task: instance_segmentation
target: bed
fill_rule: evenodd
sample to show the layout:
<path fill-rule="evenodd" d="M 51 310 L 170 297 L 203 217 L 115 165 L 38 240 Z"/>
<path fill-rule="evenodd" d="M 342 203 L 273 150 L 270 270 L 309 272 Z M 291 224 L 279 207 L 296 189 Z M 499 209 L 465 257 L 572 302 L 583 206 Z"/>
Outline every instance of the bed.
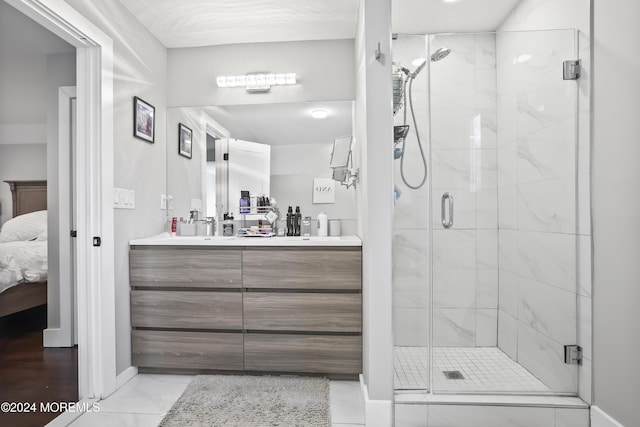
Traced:
<path fill-rule="evenodd" d="M 0 283 L 0 317 L 5 316 L 42 305 L 47 303 L 46 258 L 47 237 L 46 232 L 47 187 L 46 181 L 4 181 L 9 185 L 12 196 L 12 209 L 13 219 L 6 222 L 0 230 Z M 44 227 L 44 233 L 39 230 L 33 231 L 31 227 L 27 232 L 24 226 L 25 220 L 28 224 Z M 13 221 L 8 227 L 9 221 Z M 21 268 L 25 266 L 30 268 Z"/>

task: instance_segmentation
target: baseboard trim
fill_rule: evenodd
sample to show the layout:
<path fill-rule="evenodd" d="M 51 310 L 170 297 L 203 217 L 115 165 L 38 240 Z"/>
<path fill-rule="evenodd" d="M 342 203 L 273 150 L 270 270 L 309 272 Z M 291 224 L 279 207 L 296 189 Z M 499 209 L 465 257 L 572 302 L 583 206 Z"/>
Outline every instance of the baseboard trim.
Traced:
<path fill-rule="evenodd" d="M 138 368 L 133 366 L 126 369 L 116 377 L 116 390 L 120 388 L 138 374 Z"/>
<path fill-rule="evenodd" d="M 612 417 L 596 406 L 591 406 L 591 427 L 624 427 L 622 424 L 618 422 Z"/>
<path fill-rule="evenodd" d="M 365 423 L 366 427 L 391 427 L 393 424 L 393 400 L 371 400 L 369 397 L 367 385 L 365 384 L 363 376 L 359 375 L 361 390 L 364 399 L 365 407 Z"/>
<path fill-rule="evenodd" d="M 47 347 L 54 348 L 73 347 L 72 338 L 70 334 L 60 328 L 48 328 L 43 331 L 43 345 L 46 349 Z"/>

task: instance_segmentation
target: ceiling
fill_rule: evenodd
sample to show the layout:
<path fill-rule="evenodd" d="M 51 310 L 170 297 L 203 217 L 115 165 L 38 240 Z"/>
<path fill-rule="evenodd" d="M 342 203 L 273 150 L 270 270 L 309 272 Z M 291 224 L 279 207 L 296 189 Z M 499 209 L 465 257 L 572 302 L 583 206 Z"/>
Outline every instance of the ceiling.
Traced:
<path fill-rule="evenodd" d="M 261 42 L 272 42 L 355 38 L 358 0 L 118 0 L 168 48 L 192 47 L 214 45 Z M 392 0 L 393 32 L 407 34 L 449 32 L 478 32 L 495 30 L 521 0 Z"/>
<path fill-rule="evenodd" d="M 392 0 L 392 32 L 403 34 L 415 34 L 453 32 L 483 32 L 496 30 L 509 14 L 521 0 L 457 0 L 453 1 L 435 0 Z"/>
<path fill-rule="evenodd" d="M 75 48 L 14 8 L 4 1 L 0 0 L 0 59 L 23 56 L 41 55 L 63 53 L 75 53 Z"/>
<path fill-rule="evenodd" d="M 272 145 L 292 145 L 318 143 L 332 143 L 335 137 L 352 135 L 352 101 L 326 101 L 322 102 L 286 103 L 205 107 L 203 111 L 228 130 L 233 138 L 240 139 Z M 325 119 L 315 119 L 311 117 L 311 112 L 317 109 L 325 109 L 329 114 Z"/>
<path fill-rule="evenodd" d="M 351 39 L 355 37 L 357 6 L 357 0 L 118 0 L 168 48 L 189 47 L 241 43 L 336 39 Z"/>

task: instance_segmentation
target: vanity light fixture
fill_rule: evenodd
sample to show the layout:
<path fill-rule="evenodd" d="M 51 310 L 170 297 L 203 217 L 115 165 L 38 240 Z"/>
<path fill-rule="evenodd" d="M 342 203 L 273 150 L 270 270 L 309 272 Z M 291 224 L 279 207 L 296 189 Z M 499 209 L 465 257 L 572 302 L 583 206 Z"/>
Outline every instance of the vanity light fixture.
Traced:
<path fill-rule="evenodd" d="M 312 111 L 312 113 L 311 114 L 313 118 L 318 119 L 323 119 L 327 117 L 328 116 L 328 112 L 326 110 L 320 109 L 319 109 Z"/>
<path fill-rule="evenodd" d="M 216 79 L 217 87 L 222 88 L 244 87 L 249 92 L 265 92 L 270 90 L 271 86 L 280 85 L 292 85 L 297 84 L 296 73 L 267 74 L 261 73 L 259 74 L 253 74 L 234 76 L 218 76 Z"/>

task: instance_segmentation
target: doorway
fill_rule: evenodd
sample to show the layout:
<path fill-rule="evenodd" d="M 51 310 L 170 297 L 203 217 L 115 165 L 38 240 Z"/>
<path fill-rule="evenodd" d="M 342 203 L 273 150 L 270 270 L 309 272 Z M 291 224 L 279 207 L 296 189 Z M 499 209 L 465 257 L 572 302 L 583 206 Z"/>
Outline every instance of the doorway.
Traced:
<path fill-rule="evenodd" d="M 115 341 L 114 261 L 112 190 L 113 186 L 113 42 L 109 37 L 65 2 L 42 0 L 4 0 L 9 4 L 75 47 L 77 51 L 77 136 L 79 143 L 76 151 L 77 163 L 77 214 L 76 223 L 77 247 L 75 273 L 77 279 L 78 323 L 78 394 L 81 401 L 106 397 L 116 389 Z M 81 414 L 67 414 L 70 418 L 64 419 L 58 418 L 60 425 L 64 425 Z"/>

